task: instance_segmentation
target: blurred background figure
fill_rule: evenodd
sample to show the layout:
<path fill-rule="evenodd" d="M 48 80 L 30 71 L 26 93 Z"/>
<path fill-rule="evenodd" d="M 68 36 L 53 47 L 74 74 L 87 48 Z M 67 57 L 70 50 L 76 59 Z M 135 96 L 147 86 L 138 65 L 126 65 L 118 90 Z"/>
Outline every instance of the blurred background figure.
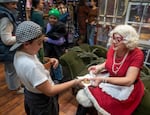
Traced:
<path fill-rule="evenodd" d="M 97 8 L 98 4 L 98 0 L 91 0 L 90 4 L 91 8 L 88 14 L 87 21 L 86 19 L 87 25 L 87 41 L 89 44 L 89 45 L 93 46 L 95 43 L 96 27 L 97 23 L 98 10 L 98 6 Z"/>
<path fill-rule="evenodd" d="M 17 18 L 18 23 L 20 23 L 26 20 L 27 20 L 26 13 L 26 1 L 28 0 L 19 0 L 17 6 L 18 15 Z"/>
<path fill-rule="evenodd" d="M 30 16 L 30 20 L 36 23 L 41 26 L 43 33 L 45 33 L 45 27 L 43 13 L 44 0 L 32 0 L 32 6 Z M 41 50 L 39 50 L 37 55 L 41 62 L 44 63 L 44 51 L 43 47 L 41 48 L 39 49 Z"/>
<path fill-rule="evenodd" d="M 32 0 L 26 0 L 26 19 L 29 20 L 30 20 L 30 14 L 32 6 Z"/>
<path fill-rule="evenodd" d="M 79 34 L 80 36 L 77 42 L 77 44 L 79 44 L 87 42 L 87 35 L 86 37 L 87 31 L 86 20 L 88 16 L 88 14 L 90 10 L 90 9 L 86 1 L 87 0 L 80 0 L 79 3 L 77 10 L 78 14 L 77 15 L 78 19 L 77 17 L 79 28 Z"/>
<path fill-rule="evenodd" d="M 16 31 L 17 23 L 16 18 L 17 20 L 17 10 L 16 12 L 18 0 L 1 0 L 0 3 L 0 62 L 4 63 L 5 70 L 5 74 L 6 80 L 8 87 L 9 90 L 17 90 L 18 93 L 23 93 L 23 89 L 21 87 L 21 83 L 17 75 L 14 67 L 13 64 L 14 55 L 15 51 L 14 52 L 10 52 L 9 50 L 12 45 L 15 44 L 16 40 L 15 31 Z"/>
<path fill-rule="evenodd" d="M 44 43 L 45 56 L 48 57 L 53 57 L 59 59 L 59 57 L 65 53 L 66 49 L 66 41 L 65 37 L 67 33 L 66 31 L 66 27 L 64 22 L 59 21 L 60 14 L 61 15 L 58 9 L 54 8 L 50 10 L 49 13 L 48 21 L 46 29 L 46 36 L 47 36 Z M 53 80 L 54 80 L 58 83 L 62 80 L 63 76 L 62 69 L 61 65 L 59 64 L 58 68 L 54 69 L 52 67 L 51 71 Z"/>

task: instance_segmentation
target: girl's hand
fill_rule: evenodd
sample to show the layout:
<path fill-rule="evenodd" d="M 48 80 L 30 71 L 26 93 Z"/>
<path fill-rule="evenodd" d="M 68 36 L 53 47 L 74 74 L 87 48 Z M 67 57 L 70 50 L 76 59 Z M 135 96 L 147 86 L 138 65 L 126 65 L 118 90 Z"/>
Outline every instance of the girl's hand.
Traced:
<path fill-rule="evenodd" d="M 95 21 L 93 21 L 89 24 L 93 25 L 96 25 Z"/>
<path fill-rule="evenodd" d="M 44 57 L 44 64 L 43 64 L 45 68 L 45 69 L 49 70 L 50 69 L 52 64 L 51 65 L 50 58 L 48 57 Z"/>
<path fill-rule="evenodd" d="M 49 70 L 51 66 L 50 60 L 49 62 L 47 62 L 43 64 L 45 68 L 45 69 Z"/>
<path fill-rule="evenodd" d="M 50 58 L 50 62 L 52 65 L 55 70 L 58 66 L 59 64 L 59 63 L 58 59 L 54 58 Z"/>
<path fill-rule="evenodd" d="M 84 86 L 82 82 L 83 82 L 85 78 L 81 79 L 75 79 L 75 86 L 79 86 L 83 88 Z"/>
<path fill-rule="evenodd" d="M 48 37 L 44 37 L 44 41 L 45 43 L 48 39 Z"/>

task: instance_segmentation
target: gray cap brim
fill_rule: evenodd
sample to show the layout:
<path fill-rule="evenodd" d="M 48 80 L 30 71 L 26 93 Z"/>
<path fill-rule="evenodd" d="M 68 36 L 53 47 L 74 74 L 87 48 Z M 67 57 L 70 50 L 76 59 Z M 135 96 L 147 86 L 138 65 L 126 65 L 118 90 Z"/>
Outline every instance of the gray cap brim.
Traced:
<path fill-rule="evenodd" d="M 24 43 L 15 43 L 10 49 L 10 51 L 13 51 L 22 45 Z"/>

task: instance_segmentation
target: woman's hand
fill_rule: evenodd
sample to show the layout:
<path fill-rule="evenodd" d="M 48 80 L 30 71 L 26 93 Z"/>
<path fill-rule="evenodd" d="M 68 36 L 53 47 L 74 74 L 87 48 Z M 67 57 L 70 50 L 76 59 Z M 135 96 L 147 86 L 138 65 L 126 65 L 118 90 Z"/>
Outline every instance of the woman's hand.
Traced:
<path fill-rule="evenodd" d="M 88 23 L 88 19 L 86 19 L 85 22 Z"/>
<path fill-rule="evenodd" d="M 93 21 L 89 24 L 94 25 L 96 25 L 96 23 L 97 22 Z"/>
<path fill-rule="evenodd" d="M 105 68 L 105 61 L 104 63 L 96 65 L 90 66 L 88 69 L 88 71 L 92 71 L 93 74 L 98 74 L 98 72 L 99 72 Z"/>
<path fill-rule="evenodd" d="M 90 71 L 94 74 L 97 74 L 99 70 L 98 69 L 96 65 L 92 65 L 94 66 L 90 66 L 88 69 L 89 73 Z"/>
<path fill-rule="evenodd" d="M 102 77 L 95 77 L 93 78 L 89 78 L 90 81 L 92 81 L 91 83 L 91 87 L 92 86 L 96 87 L 99 86 L 100 83 L 105 81 L 106 78 Z"/>

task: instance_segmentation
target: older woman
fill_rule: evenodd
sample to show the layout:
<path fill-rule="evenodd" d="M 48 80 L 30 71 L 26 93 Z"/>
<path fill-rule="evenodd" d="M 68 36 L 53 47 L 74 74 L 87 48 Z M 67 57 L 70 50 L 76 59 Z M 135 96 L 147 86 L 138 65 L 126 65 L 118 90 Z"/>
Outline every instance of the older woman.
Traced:
<path fill-rule="evenodd" d="M 140 79 L 140 68 L 141 70 L 143 64 L 144 56 L 142 52 L 137 46 L 137 42 L 139 38 L 139 37 L 136 31 L 132 26 L 126 25 L 117 25 L 110 33 L 110 39 L 109 41 L 110 47 L 107 54 L 107 58 L 105 62 L 101 64 L 92 66 L 87 69 L 97 75 L 97 77 L 89 79 L 93 81 L 92 85 L 96 87 L 88 87 L 82 90 L 78 92 L 77 97 L 78 100 L 81 105 L 85 106 L 85 107 L 94 105 L 94 106 L 98 111 L 99 112 L 103 114 L 120 115 L 131 115 L 139 104 L 144 94 L 144 86 L 141 80 Z M 104 68 L 108 71 L 109 75 L 109 77 L 103 77 L 105 76 L 98 77 L 98 73 Z M 83 94 L 82 96 L 84 95 L 83 90 L 87 96 L 87 97 L 81 100 L 79 100 L 80 95 Z M 85 100 L 87 100 L 88 103 L 84 103 Z"/>
<path fill-rule="evenodd" d="M 9 50 L 12 45 L 16 42 L 15 31 L 17 26 L 16 15 L 16 11 L 18 0 L 1 0 L 0 3 L 0 62 L 4 63 L 6 81 L 8 86 L 9 91 L 10 90 L 16 90 L 18 94 L 19 93 L 23 93 L 23 88 L 21 88 L 21 85 L 20 80 L 19 80 L 14 67 L 13 65 L 13 61 L 14 53 L 16 52 L 10 52 Z"/>

